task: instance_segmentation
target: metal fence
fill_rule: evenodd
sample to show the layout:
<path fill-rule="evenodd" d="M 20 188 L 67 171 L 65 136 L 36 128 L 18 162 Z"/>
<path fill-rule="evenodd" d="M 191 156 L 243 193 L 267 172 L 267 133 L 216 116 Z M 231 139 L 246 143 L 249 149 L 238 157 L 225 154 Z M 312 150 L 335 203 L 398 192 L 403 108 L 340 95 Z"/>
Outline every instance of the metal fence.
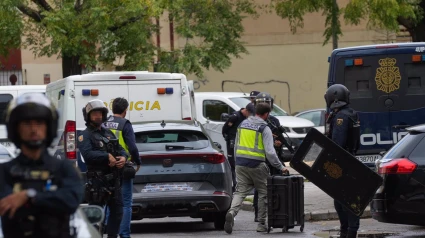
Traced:
<path fill-rule="evenodd" d="M 16 69 L 16 66 L 13 66 L 9 68 L 5 68 L 5 66 L 1 65 L 0 66 L 0 84 L 1 86 L 12 85 L 23 85 L 23 75 L 21 70 Z"/>

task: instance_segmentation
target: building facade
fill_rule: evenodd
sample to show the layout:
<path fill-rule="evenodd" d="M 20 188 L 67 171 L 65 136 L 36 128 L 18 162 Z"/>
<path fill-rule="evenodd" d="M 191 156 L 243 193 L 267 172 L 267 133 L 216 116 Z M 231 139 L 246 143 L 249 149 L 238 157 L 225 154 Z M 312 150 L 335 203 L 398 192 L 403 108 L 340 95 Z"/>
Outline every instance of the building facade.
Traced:
<path fill-rule="evenodd" d="M 325 17 L 320 13 L 313 13 L 305 16 L 303 28 L 298 29 L 296 35 L 290 31 L 289 22 L 280 18 L 275 14 L 263 14 L 257 19 L 244 19 L 245 33 L 242 39 L 246 44 L 249 55 L 242 55 L 242 59 L 233 59 L 231 67 L 222 73 L 213 70 L 205 71 L 205 78 L 198 78 L 189 74 L 189 79 L 196 80 L 194 84 L 196 91 L 225 91 L 248 92 L 252 90 L 264 91 L 268 92 L 275 98 L 275 102 L 289 113 L 325 106 L 323 95 L 326 89 L 327 75 L 329 66 L 327 61 L 332 51 L 332 41 L 323 47 L 323 34 L 325 27 Z M 17 84 L 45 84 L 62 78 L 62 67 L 60 58 L 57 56 L 36 58 L 28 49 L 22 49 L 14 52 L 14 56 L 21 59 L 16 61 L 21 66 L 15 66 Z M 343 36 L 339 39 L 338 46 L 343 47 L 391 42 L 397 41 L 395 35 L 385 31 L 368 29 L 364 21 L 359 26 L 345 25 L 341 18 Z M 165 18 L 160 20 L 161 32 L 159 39 L 161 46 L 166 49 L 184 47 L 185 39 L 179 39 L 176 34 L 171 37 L 169 25 Z M 10 85 L 10 73 L 2 78 L 0 70 L 0 84 L 5 85 Z M 338 0 L 340 7 L 344 6 L 349 0 Z M 257 0 L 262 3 L 267 0 Z M 5 73 L 6 69 L 0 69 Z M 169 40 L 173 38 L 173 43 Z"/>

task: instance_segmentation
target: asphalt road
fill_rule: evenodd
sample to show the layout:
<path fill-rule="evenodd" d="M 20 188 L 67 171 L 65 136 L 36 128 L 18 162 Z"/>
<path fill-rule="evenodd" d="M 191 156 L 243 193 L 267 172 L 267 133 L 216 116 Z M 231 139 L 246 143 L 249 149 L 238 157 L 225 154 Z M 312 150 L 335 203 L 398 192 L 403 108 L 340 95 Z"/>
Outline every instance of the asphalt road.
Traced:
<path fill-rule="evenodd" d="M 289 230 L 288 234 L 282 234 L 280 229 L 276 229 L 269 234 L 256 232 L 256 224 L 253 220 L 253 212 L 241 211 L 236 218 L 233 234 L 229 235 L 223 231 L 218 231 L 214 229 L 213 223 L 203 223 L 201 219 L 183 218 L 144 219 L 141 221 L 134 221 L 132 225 L 132 237 L 201 237 L 205 238 L 210 237 L 260 237 L 264 236 L 277 237 L 329 237 L 332 235 L 336 235 L 339 228 L 339 221 L 324 221 L 309 223 L 305 223 L 304 232 L 300 232 L 298 227 Z M 362 219 L 358 237 L 373 237 L 377 238 L 386 237 L 425 237 L 425 227 L 380 223 L 372 219 Z M 392 234 L 390 235 L 382 235 L 384 234 Z"/>

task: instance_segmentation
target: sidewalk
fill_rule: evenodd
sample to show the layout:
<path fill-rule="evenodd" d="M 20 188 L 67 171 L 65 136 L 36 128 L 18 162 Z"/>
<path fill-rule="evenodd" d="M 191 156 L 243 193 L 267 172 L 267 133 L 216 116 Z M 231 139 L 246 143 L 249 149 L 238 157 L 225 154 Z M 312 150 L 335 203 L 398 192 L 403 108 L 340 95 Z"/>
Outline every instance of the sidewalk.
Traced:
<path fill-rule="evenodd" d="M 304 199 L 305 221 L 311 221 L 326 220 L 339 219 L 334 208 L 333 199 L 320 189 L 311 182 L 304 182 Z M 246 200 L 242 206 L 242 210 L 249 211 L 253 211 L 252 203 L 247 201 Z M 362 218 L 370 218 L 371 216 L 370 209 L 371 208 L 367 207 L 362 216 Z M 291 174 L 300 174 L 291 168 L 288 163 L 287 167 Z"/>

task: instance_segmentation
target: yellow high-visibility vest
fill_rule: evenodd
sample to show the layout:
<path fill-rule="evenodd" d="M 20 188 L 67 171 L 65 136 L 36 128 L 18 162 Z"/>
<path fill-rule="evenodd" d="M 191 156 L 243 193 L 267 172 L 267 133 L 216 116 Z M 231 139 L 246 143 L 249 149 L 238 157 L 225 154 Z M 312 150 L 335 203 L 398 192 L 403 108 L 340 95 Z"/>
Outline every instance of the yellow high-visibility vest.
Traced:
<path fill-rule="evenodd" d="M 267 125 L 259 125 L 251 123 L 247 120 L 244 120 L 238 128 L 238 141 L 236 141 L 235 153 L 236 157 L 239 157 L 249 159 L 264 161 L 266 156 L 263 141 L 262 133 L 264 129 Z"/>

